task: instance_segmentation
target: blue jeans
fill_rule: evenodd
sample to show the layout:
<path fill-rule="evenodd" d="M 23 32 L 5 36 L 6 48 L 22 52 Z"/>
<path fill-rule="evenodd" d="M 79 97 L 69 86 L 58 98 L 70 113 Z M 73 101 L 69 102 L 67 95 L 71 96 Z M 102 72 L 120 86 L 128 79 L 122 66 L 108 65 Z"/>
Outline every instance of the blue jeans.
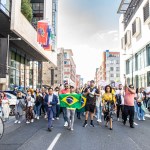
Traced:
<path fill-rule="evenodd" d="M 138 107 L 137 110 L 137 118 L 140 119 L 144 119 L 144 117 L 145 113 L 141 107 Z"/>
<path fill-rule="evenodd" d="M 134 101 L 134 110 L 136 114 L 138 110 L 138 108 L 137 101 Z"/>
<path fill-rule="evenodd" d="M 52 124 L 53 112 L 52 107 L 48 107 L 47 111 L 48 119 L 48 128 L 51 128 Z"/>
<path fill-rule="evenodd" d="M 42 104 L 36 106 L 35 104 L 35 114 L 38 116 L 40 116 L 40 112 L 41 106 Z"/>
<path fill-rule="evenodd" d="M 101 104 L 98 108 L 96 105 L 97 116 L 97 120 L 100 119 L 101 121 L 102 117 L 102 107 Z"/>
<path fill-rule="evenodd" d="M 67 111 L 66 107 L 62 107 L 63 115 L 64 121 L 67 122 L 68 120 L 67 115 Z"/>
<path fill-rule="evenodd" d="M 56 117 L 59 117 L 60 111 L 60 105 L 58 103 L 56 106 Z"/>

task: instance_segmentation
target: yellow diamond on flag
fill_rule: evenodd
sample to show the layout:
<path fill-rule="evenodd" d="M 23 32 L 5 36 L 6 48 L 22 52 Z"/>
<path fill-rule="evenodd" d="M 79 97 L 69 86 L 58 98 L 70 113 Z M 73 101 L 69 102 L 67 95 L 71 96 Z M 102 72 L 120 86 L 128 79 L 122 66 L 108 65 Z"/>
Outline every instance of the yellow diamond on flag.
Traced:
<path fill-rule="evenodd" d="M 66 104 L 70 106 L 74 104 L 79 101 L 79 100 L 72 96 L 67 96 L 63 98 L 62 101 L 66 103 Z"/>

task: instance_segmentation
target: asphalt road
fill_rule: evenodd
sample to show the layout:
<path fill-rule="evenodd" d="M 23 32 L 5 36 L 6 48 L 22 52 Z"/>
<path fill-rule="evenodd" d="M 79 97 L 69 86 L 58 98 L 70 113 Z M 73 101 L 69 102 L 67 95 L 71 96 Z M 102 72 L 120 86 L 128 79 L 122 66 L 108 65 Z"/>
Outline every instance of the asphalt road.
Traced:
<path fill-rule="evenodd" d="M 9 125 L 5 126 L 5 133 L 3 137 L 0 141 L 0 150 L 52 150 L 50 149 L 57 150 L 150 150 L 150 119 L 146 117 L 146 121 L 139 121 L 135 120 L 136 124 L 134 129 L 131 129 L 128 124 L 125 127 L 121 122 L 117 122 L 115 118 L 113 124 L 113 129 L 112 131 L 105 127 L 103 122 L 100 126 L 95 122 L 95 128 L 88 126 L 85 128 L 82 127 L 84 121 L 84 117 L 82 120 L 75 120 L 74 131 L 70 131 L 63 127 L 63 120 L 61 116 L 60 120 L 54 121 L 54 127 L 51 133 L 47 131 L 47 121 L 42 118 L 38 121 L 31 124 L 25 124 L 25 122 L 18 124 L 9 123 Z"/>

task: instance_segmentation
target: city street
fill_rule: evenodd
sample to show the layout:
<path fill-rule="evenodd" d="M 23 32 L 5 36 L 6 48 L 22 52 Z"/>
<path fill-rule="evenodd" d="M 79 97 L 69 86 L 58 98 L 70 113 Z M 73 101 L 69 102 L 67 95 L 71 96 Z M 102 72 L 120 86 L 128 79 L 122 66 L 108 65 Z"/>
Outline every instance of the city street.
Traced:
<path fill-rule="evenodd" d="M 150 135 L 149 125 L 150 123 L 150 119 L 146 117 L 146 121 L 139 121 L 135 120 L 135 129 L 129 128 L 128 123 L 125 127 L 121 122 L 117 122 L 115 117 L 113 125 L 114 123 L 113 131 L 111 131 L 105 127 L 103 122 L 101 126 L 95 123 L 95 128 L 88 126 L 85 128 L 82 127 L 83 121 L 85 119 L 79 120 L 75 120 L 74 131 L 69 131 L 63 127 L 63 121 L 61 116 L 61 119 L 54 121 L 54 127 L 52 132 L 48 132 L 46 127 L 47 121 L 43 119 L 36 121 L 32 124 L 28 124 L 28 125 L 23 122 L 20 124 L 15 124 L 17 125 L 11 124 L 5 128 L 5 133 L 3 137 L 0 142 L 0 150 L 17 150 L 15 149 L 22 150 L 52 150 L 50 149 L 59 150 L 99 150 L 103 149 L 108 150 L 121 150 L 119 149 L 126 150 L 149 150 L 150 148 L 150 141 L 149 143 Z"/>

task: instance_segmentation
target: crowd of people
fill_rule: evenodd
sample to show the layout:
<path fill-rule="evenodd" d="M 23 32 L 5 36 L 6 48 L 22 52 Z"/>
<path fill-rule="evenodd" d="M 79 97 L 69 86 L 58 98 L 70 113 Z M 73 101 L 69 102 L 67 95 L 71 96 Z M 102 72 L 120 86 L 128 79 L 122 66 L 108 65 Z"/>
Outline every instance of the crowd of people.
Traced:
<path fill-rule="evenodd" d="M 74 126 L 75 114 L 77 114 L 77 118 L 81 120 L 81 115 L 85 117 L 83 127 L 87 127 L 89 116 L 90 118 L 90 126 L 94 127 L 94 117 L 97 118 L 97 123 L 101 124 L 104 117 L 105 126 L 112 130 L 113 128 L 113 116 L 117 116 L 117 121 L 120 121 L 120 117 L 122 119 L 122 123 L 125 125 L 129 116 L 129 123 L 131 128 L 134 128 L 134 124 L 135 112 L 137 120 L 145 120 L 145 113 L 148 112 L 150 104 L 150 87 L 145 88 L 140 88 L 135 89 L 133 85 L 128 85 L 125 77 L 125 86 L 119 84 L 118 88 L 108 85 L 104 87 L 98 86 L 96 88 L 94 80 L 91 80 L 89 85 L 85 84 L 84 88 L 77 89 L 73 86 L 71 86 L 66 83 L 63 89 L 59 87 L 46 89 L 45 88 L 33 90 L 29 88 L 25 97 L 22 96 L 22 92 L 20 91 L 17 92 L 17 99 L 15 107 L 15 117 L 16 119 L 14 123 L 21 123 L 23 119 L 22 116 L 25 114 L 26 123 L 28 124 L 32 123 L 36 120 L 39 120 L 43 113 L 44 118 L 48 120 L 48 131 L 52 131 L 53 125 L 53 120 L 59 120 L 60 113 L 62 112 L 63 116 L 64 123 L 64 127 L 72 131 L 74 130 Z M 84 112 L 80 112 L 77 108 L 72 108 L 60 107 L 59 94 L 83 94 L 86 98 L 86 102 Z M 3 117 L 3 120 L 6 121 L 8 120 L 10 111 L 9 104 L 9 100 L 4 92 L 0 92 L 0 116 Z"/>

